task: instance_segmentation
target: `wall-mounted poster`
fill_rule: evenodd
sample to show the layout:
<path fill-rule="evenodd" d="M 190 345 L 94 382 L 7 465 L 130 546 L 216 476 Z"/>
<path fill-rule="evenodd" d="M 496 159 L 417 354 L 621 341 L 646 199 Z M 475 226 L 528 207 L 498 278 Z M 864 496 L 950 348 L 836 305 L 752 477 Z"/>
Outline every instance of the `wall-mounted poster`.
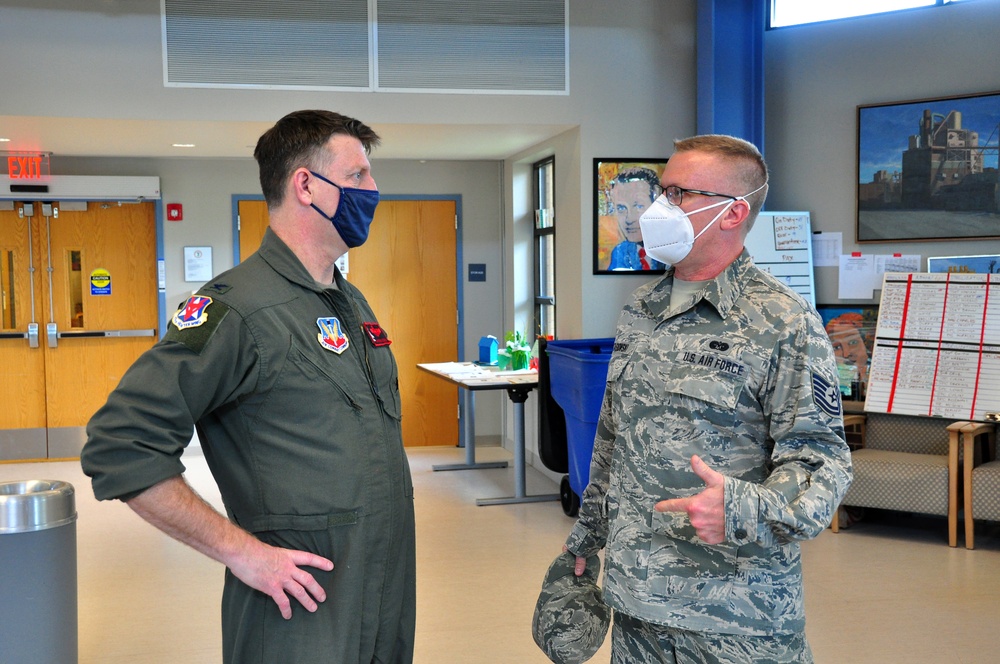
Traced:
<path fill-rule="evenodd" d="M 642 242 L 639 218 L 660 193 L 660 179 L 667 160 L 628 158 L 595 158 L 594 163 L 594 233 L 593 274 L 645 273 L 662 275 L 666 266 L 646 255 Z"/>
<path fill-rule="evenodd" d="M 857 110 L 857 240 L 861 242 L 984 238 L 1000 236 L 1000 183 L 998 179 L 998 141 L 1000 137 L 1000 91 L 970 95 L 859 106 Z"/>
<path fill-rule="evenodd" d="M 841 391 L 846 396 L 850 395 L 852 379 L 857 378 L 862 383 L 867 383 L 871 357 L 873 353 L 878 317 L 878 307 L 869 305 L 850 307 L 820 305 L 816 307 L 831 341 L 838 364 L 838 368 L 841 378 Z"/>

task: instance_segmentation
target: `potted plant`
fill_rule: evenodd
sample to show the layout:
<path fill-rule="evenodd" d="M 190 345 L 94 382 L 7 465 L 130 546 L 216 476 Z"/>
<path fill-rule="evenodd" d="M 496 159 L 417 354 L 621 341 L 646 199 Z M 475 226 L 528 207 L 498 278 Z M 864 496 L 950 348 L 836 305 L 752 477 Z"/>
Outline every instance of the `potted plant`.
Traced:
<path fill-rule="evenodd" d="M 511 359 L 511 369 L 516 370 L 528 369 L 530 364 L 530 358 L 531 348 L 525 335 L 518 331 L 508 331 L 504 336 L 506 350 Z"/>

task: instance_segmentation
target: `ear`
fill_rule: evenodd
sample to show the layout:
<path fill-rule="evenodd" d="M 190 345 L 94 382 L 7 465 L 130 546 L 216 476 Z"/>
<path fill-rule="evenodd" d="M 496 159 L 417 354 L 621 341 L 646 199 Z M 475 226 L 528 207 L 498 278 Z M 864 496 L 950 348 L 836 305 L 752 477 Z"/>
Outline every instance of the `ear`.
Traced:
<path fill-rule="evenodd" d="M 739 228 L 748 220 L 750 213 L 750 205 L 744 200 L 736 200 L 729 208 L 726 213 L 720 221 L 720 229 L 727 231 L 731 231 Z"/>
<path fill-rule="evenodd" d="M 289 184 L 289 193 L 295 197 L 301 204 L 307 206 L 311 204 L 312 200 L 312 195 L 311 188 L 314 184 L 314 179 L 307 169 L 303 168 L 298 168 L 292 173 Z"/>

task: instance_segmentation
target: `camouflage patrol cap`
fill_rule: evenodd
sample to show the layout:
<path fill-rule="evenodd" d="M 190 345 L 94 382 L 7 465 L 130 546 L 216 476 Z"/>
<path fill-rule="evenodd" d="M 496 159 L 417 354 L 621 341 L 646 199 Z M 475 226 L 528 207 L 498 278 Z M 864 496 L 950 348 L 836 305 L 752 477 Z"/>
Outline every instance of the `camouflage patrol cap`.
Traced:
<path fill-rule="evenodd" d="M 556 558 L 547 571 L 535 609 L 532 625 L 533 639 L 551 661 L 557 664 L 577 664 L 589 660 L 603 644 L 610 624 L 611 609 L 603 602 L 597 583 L 600 567 L 600 561 L 597 555 L 588 557 L 585 572 L 577 578 L 574 573 L 576 556 L 569 552 L 563 552 Z"/>

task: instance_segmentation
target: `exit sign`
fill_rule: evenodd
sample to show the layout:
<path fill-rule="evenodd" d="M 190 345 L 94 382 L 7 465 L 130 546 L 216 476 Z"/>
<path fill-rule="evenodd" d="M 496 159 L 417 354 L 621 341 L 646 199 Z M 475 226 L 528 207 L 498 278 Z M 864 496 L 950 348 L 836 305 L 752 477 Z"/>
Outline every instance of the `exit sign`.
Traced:
<path fill-rule="evenodd" d="M 12 180 L 40 180 L 46 178 L 50 175 L 49 158 L 49 153 L 9 153 L 7 159 L 8 177 Z"/>

